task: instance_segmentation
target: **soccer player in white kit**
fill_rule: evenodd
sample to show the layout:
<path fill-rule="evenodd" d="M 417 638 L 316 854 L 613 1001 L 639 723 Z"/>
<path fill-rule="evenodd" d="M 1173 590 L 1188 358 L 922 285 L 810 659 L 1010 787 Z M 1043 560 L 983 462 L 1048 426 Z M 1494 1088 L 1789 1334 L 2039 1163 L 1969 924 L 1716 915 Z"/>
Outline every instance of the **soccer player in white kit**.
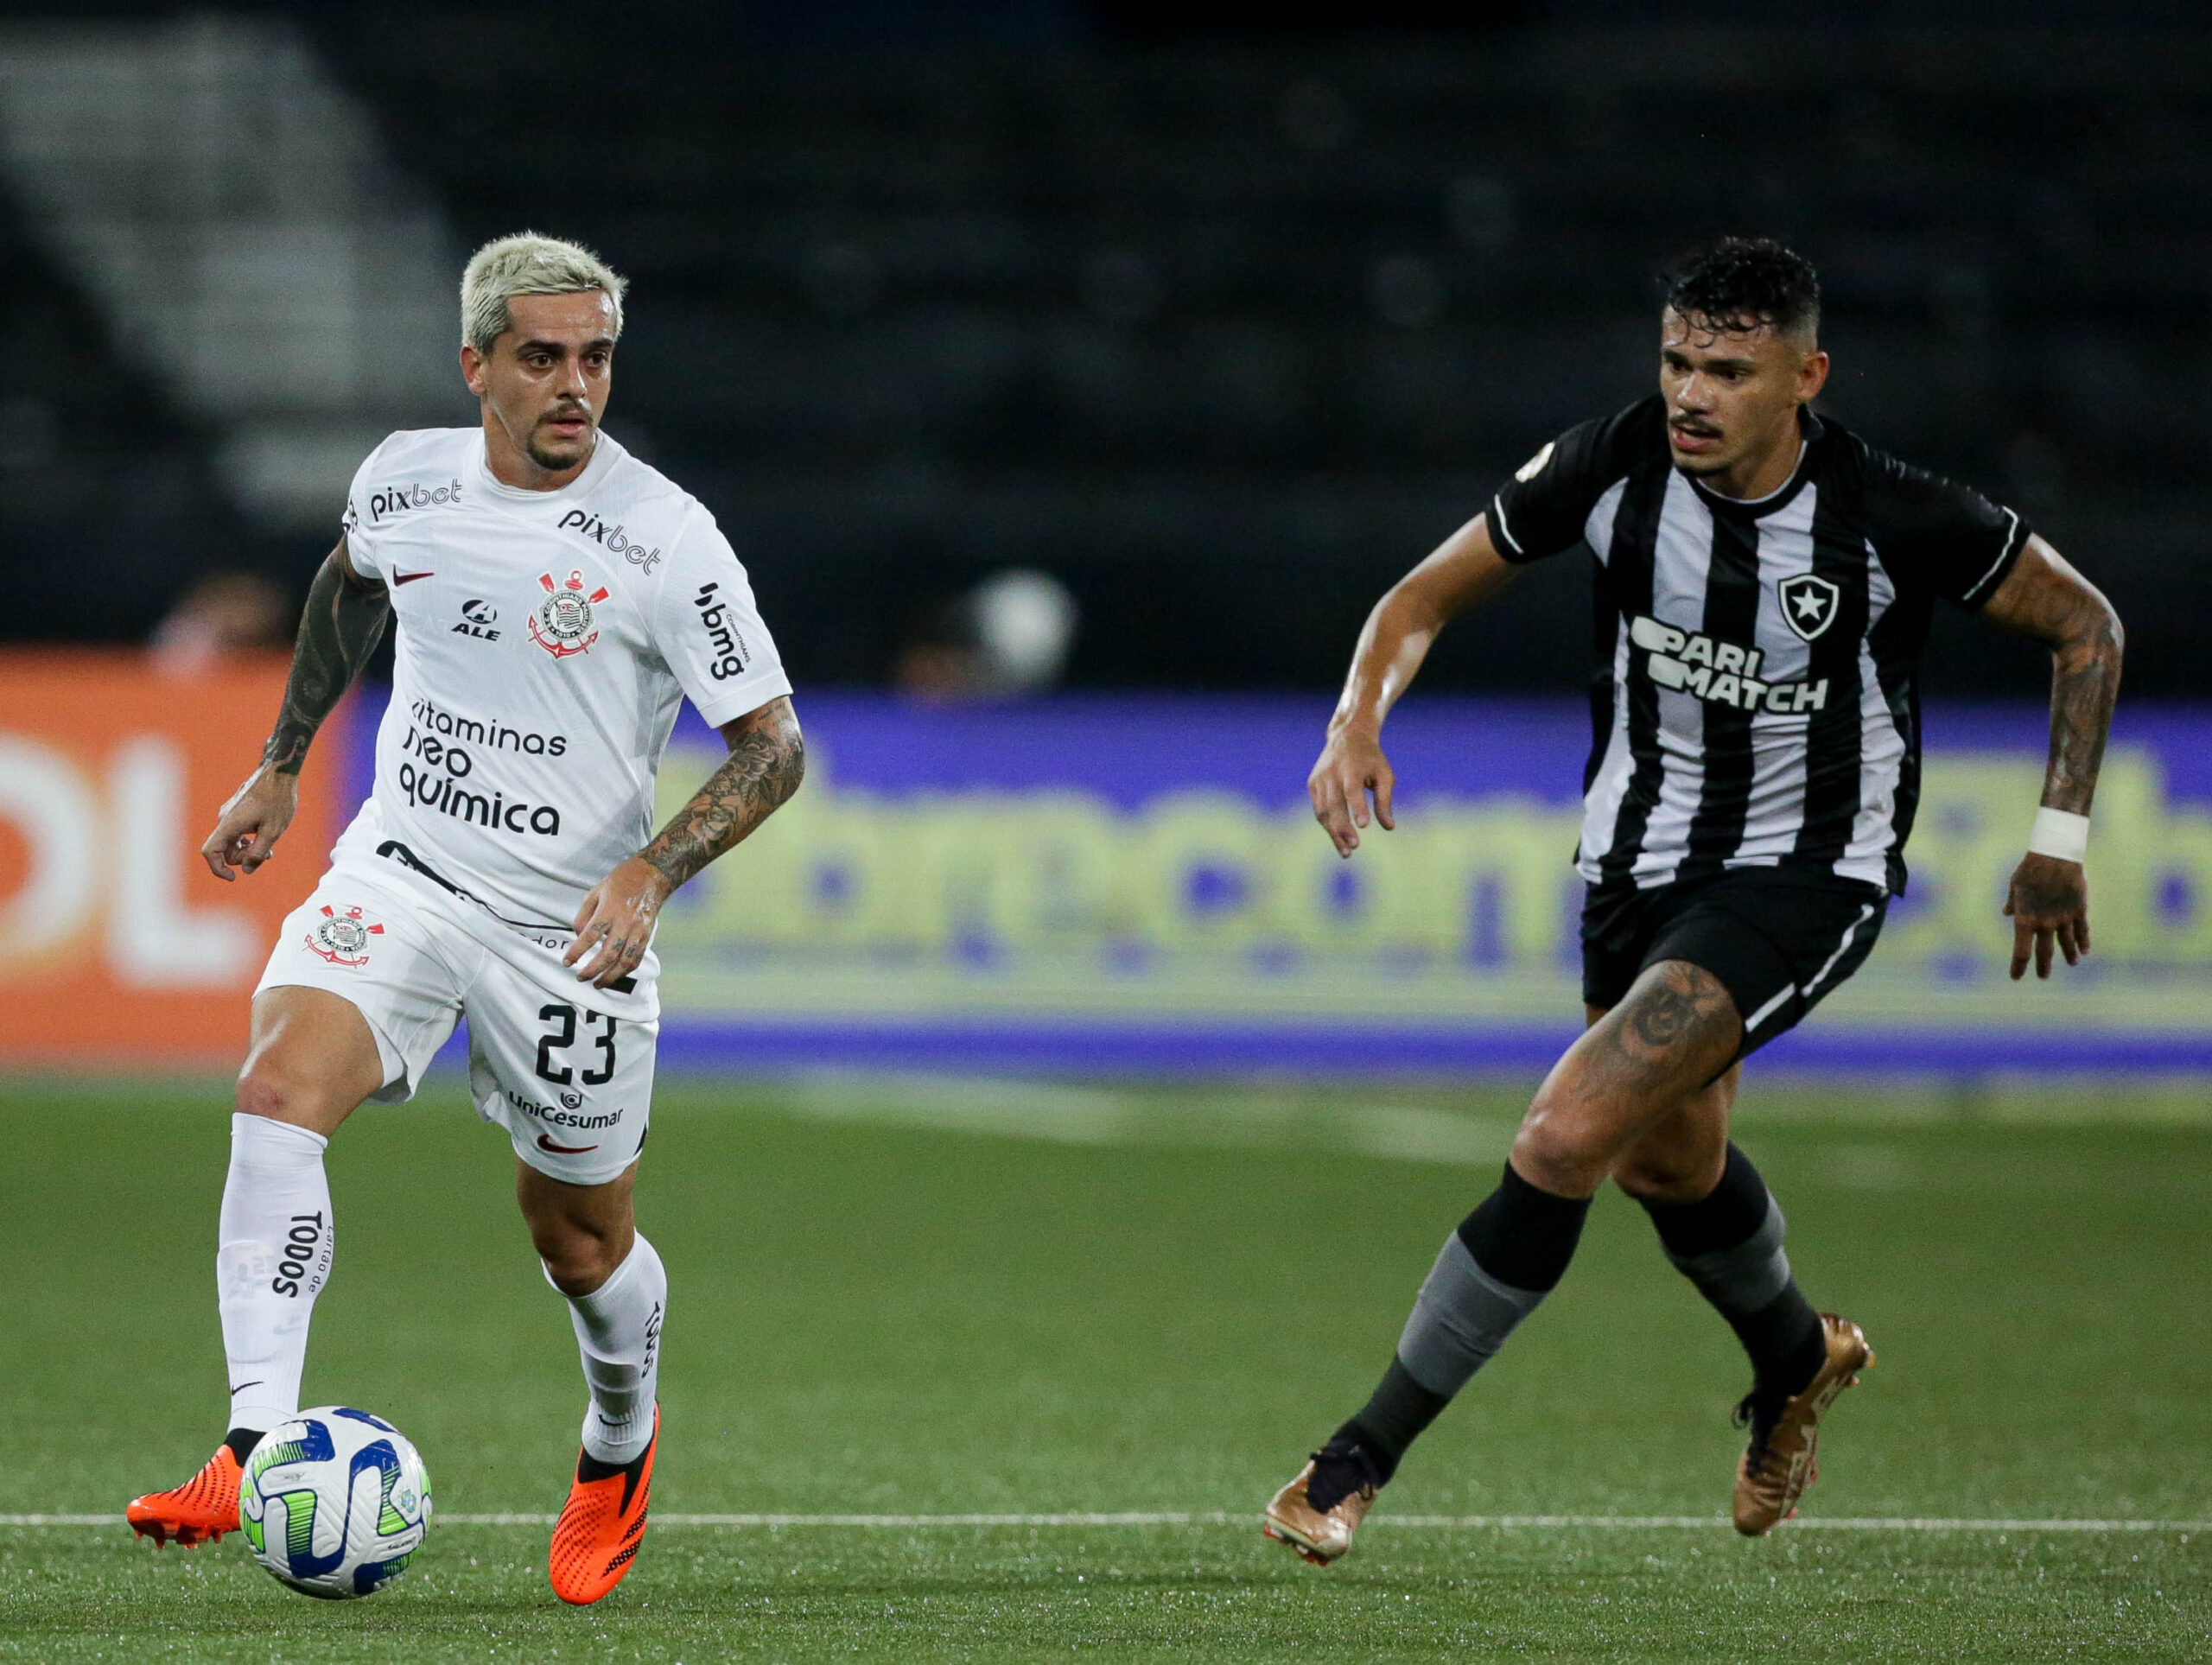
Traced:
<path fill-rule="evenodd" d="M 481 404 L 481 427 L 395 432 L 356 473 L 338 543 L 312 586 L 282 713 L 260 766 L 226 807 L 202 853 L 219 879 L 257 870 L 291 820 L 308 746 L 396 614 L 399 623 L 392 696 L 377 737 L 374 786 L 312 898 L 289 918 L 255 995 L 221 1211 L 216 1278 L 231 1389 L 226 1439 L 192 1482 L 132 1501 L 127 1518 L 139 1534 L 192 1545 L 236 1529 L 238 1478 L 260 1434 L 296 1413 L 310 1312 L 332 1267 L 334 1234 L 323 1149 L 359 1103 L 405 1101 L 460 1019 L 469 1020 L 471 1092 L 481 1116 L 505 1127 L 517 1155 L 518 1198 L 549 1281 L 569 1300 L 589 1395 L 576 1473 L 549 1554 L 553 1588 L 569 1602 L 596 1601 L 624 1577 L 641 1543 L 659 1423 L 655 1391 L 667 1278 L 651 1242 L 635 1230 L 632 1183 L 648 1124 L 659 1009 L 652 935 L 660 907 L 678 886 L 760 824 L 800 785 L 804 753 L 785 672 L 733 550 L 702 506 L 601 431 L 625 283 L 587 249 L 526 233 L 479 250 L 463 276 L 461 371 Z M 658 760 L 685 696 L 728 742 L 728 759 L 658 836 L 649 820 Z"/>

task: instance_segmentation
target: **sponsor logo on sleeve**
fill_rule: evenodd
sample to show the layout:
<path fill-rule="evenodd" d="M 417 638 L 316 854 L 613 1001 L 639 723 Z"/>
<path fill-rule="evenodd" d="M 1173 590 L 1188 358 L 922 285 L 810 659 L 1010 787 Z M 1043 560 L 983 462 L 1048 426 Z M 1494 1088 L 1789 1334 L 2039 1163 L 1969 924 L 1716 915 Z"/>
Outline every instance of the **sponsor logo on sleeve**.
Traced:
<path fill-rule="evenodd" d="M 703 584 L 692 600 L 714 658 L 708 667 L 710 676 L 718 682 L 742 674 L 749 665 L 751 653 L 736 626 L 729 608 L 718 594 L 719 584 L 713 581 Z"/>
<path fill-rule="evenodd" d="M 1541 449 L 1516 472 L 1515 478 L 1518 482 L 1526 483 L 1531 480 L 1548 466 L 1554 453 L 1556 442 L 1548 442 Z"/>
<path fill-rule="evenodd" d="M 1829 680 L 1773 683 L 1761 679 L 1764 656 L 1761 651 L 1670 626 L 1641 615 L 1630 622 L 1630 642 L 1648 653 L 1647 671 L 1654 684 L 1706 701 L 1748 711 L 1788 715 L 1824 709 L 1829 690 Z"/>
<path fill-rule="evenodd" d="M 367 505 L 372 522 L 378 522 L 410 511 L 458 502 L 461 495 L 461 482 L 456 479 L 448 483 L 433 487 L 420 482 L 380 486 L 372 493 Z"/>
<path fill-rule="evenodd" d="M 531 618 L 529 627 L 533 639 L 556 660 L 583 653 L 595 643 L 600 633 L 594 624 L 594 605 L 607 600 L 610 593 L 603 585 L 587 593 L 582 570 L 571 570 L 564 583 L 556 585 L 550 573 L 541 574 L 539 581 L 545 594 Z"/>
<path fill-rule="evenodd" d="M 622 524 L 608 524 L 598 516 L 582 509 L 573 509 L 564 514 L 557 524 L 558 529 L 569 531 L 651 574 L 662 557 L 662 550 L 629 538 Z"/>
<path fill-rule="evenodd" d="M 385 934 L 385 925 L 366 919 L 360 906 L 350 906 L 342 913 L 326 905 L 320 911 L 323 917 L 313 925 L 306 938 L 306 946 L 331 964 L 356 967 L 367 963 L 372 937 Z"/>

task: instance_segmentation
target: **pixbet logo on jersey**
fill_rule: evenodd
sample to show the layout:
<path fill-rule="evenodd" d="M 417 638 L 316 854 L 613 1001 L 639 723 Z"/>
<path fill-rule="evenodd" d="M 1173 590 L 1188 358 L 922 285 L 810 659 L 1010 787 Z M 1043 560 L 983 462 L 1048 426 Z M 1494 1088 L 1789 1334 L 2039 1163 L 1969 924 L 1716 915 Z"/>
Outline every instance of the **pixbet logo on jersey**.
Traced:
<path fill-rule="evenodd" d="M 607 600 L 610 593 L 603 585 L 586 594 L 582 571 L 571 570 L 564 584 L 556 586 L 550 573 L 542 574 L 539 581 L 546 594 L 531 617 L 529 627 L 534 641 L 557 659 L 583 653 L 596 641 L 599 632 L 594 626 L 594 605 Z"/>
<path fill-rule="evenodd" d="M 657 547 L 648 550 L 641 543 L 627 539 L 622 524 L 609 524 L 596 516 L 580 508 L 566 512 L 557 524 L 559 529 L 574 531 L 650 574 L 661 557 L 662 550 Z"/>
<path fill-rule="evenodd" d="M 410 510 L 460 501 L 462 483 L 456 479 L 445 485 L 431 488 L 419 482 L 378 488 L 368 499 L 369 512 L 372 522 Z"/>
<path fill-rule="evenodd" d="M 320 908 L 323 918 L 313 925 L 306 939 L 307 947 L 332 964 L 353 967 L 365 964 L 369 958 L 370 936 L 385 934 L 384 925 L 364 919 L 362 908 L 354 906 L 340 913 L 327 905 Z"/>

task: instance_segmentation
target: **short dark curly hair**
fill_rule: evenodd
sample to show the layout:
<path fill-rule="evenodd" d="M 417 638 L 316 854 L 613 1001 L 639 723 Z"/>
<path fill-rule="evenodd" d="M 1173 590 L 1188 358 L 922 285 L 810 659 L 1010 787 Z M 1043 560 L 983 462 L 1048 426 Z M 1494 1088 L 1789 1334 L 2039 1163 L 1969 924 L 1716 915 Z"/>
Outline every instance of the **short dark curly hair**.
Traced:
<path fill-rule="evenodd" d="M 1818 328 L 1821 296 L 1818 276 L 1810 261 L 1773 238 L 1726 237 L 1694 251 L 1676 265 L 1666 280 L 1665 305 L 1681 315 L 1728 332 L 1749 332 L 1766 324 L 1779 333 Z"/>

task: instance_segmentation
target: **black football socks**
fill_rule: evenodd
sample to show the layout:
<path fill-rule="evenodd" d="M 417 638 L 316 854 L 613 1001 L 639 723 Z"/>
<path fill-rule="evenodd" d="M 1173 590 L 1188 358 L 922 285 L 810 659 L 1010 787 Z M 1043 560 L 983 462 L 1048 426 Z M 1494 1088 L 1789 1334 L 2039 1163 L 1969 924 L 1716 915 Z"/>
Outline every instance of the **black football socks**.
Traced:
<path fill-rule="evenodd" d="M 1819 1315 L 1797 1289 L 1783 1246 L 1785 1219 L 1751 1162 L 1731 1143 L 1722 1179 L 1708 1197 L 1692 1204 L 1644 1203 L 1669 1260 L 1732 1325 L 1754 1363 L 1756 1397 L 1775 1408 L 1808 1384 L 1825 1360 L 1825 1339 Z"/>
<path fill-rule="evenodd" d="M 1522 1179 L 1509 1164 L 1498 1188 L 1449 1236 L 1417 1297 L 1389 1368 L 1367 1405 L 1338 1431 L 1324 1452 L 1337 1454 L 1357 1446 L 1372 1465 L 1376 1485 L 1389 1481 L 1407 1448 L 1560 1280 L 1575 1251 L 1590 1202 L 1548 1193 Z M 1318 1470 L 1308 1500 L 1326 1510 L 1316 1492 L 1323 1476 Z"/>

